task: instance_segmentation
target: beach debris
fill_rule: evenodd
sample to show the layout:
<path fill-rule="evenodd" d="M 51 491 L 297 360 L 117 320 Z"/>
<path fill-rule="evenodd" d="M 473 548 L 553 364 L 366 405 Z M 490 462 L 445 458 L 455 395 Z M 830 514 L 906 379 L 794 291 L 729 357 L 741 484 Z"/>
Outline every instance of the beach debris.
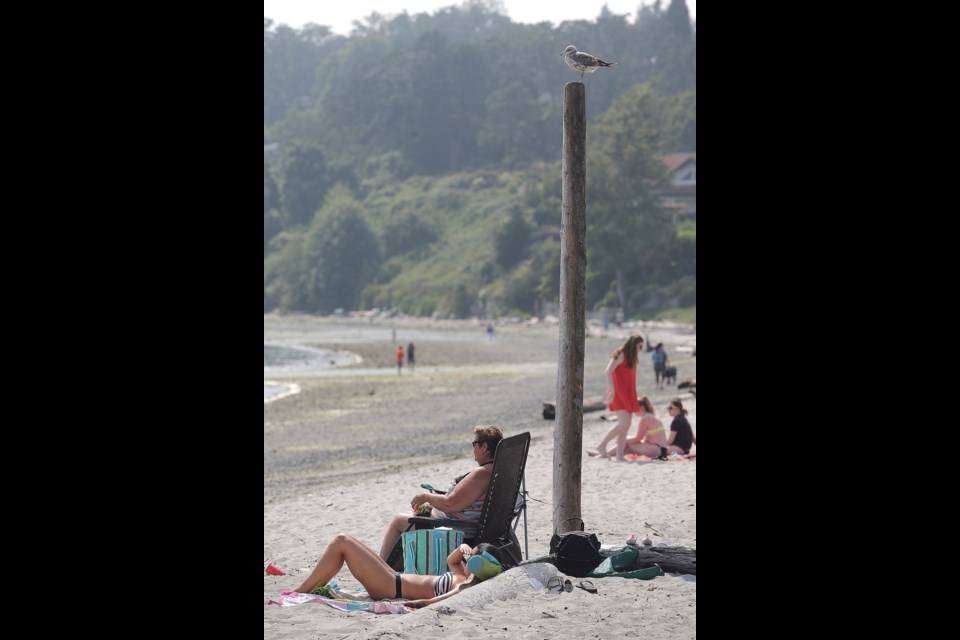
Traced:
<path fill-rule="evenodd" d="M 265 568 L 265 574 L 272 575 L 286 575 L 284 572 L 272 563 L 269 563 Z"/>
<path fill-rule="evenodd" d="M 583 413 L 603 410 L 607 408 L 603 395 L 583 399 Z M 549 420 L 554 420 L 556 412 L 556 401 L 543 401 L 543 407 L 542 414 L 544 419 Z"/>

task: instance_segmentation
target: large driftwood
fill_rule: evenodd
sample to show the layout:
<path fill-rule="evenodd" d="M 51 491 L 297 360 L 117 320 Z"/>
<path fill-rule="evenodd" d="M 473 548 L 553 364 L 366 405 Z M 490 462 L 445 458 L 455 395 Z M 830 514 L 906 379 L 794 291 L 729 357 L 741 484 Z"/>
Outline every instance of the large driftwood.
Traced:
<path fill-rule="evenodd" d="M 640 567 L 650 566 L 653 562 L 659 564 L 665 572 L 669 572 L 696 575 L 696 550 L 682 547 L 655 547 L 640 547 L 636 563 Z"/>
<path fill-rule="evenodd" d="M 603 395 L 584 399 L 583 404 L 583 413 L 601 410 L 607 408 Z M 556 411 L 556 401 L 543 401 L 543 418 L 549 420 L 554 420 Z"/>

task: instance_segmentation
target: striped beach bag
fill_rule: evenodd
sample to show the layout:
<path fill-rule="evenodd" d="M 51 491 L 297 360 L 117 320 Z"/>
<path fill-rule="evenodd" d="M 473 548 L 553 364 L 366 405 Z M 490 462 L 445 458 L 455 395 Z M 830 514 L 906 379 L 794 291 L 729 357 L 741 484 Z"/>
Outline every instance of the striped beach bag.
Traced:
<path fill-rule="evenodd" d="M 404 573 L 413 573 L 423 575 L 440 575 L 447 571 L 447 558 L 453 550 L 459 547 L 462 542 L 462 531 L 452 529 L 445 528 L 426 529 L 406 531 L 402 534 L 403 544 Z"/>

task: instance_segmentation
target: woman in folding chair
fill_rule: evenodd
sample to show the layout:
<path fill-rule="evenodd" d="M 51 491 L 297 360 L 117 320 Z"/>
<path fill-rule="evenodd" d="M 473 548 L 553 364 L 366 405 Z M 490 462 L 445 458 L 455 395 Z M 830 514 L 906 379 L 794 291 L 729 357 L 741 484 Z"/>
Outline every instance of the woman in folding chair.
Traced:
<path fill-rule="evenodd" d="M 294 591 L 301 593 L 307 593 L 326 584 L 339 573 L 345 564 L 351 573 L 374 599 L 414 599 L 404 605 L 411 608 L 419 608 L 447 598 L 481 581 L 499 574 L 502 570 L 502 561 L 498 549 L 492 545 L 483 543 L 473 548 L 463 543 L 446 558 L 450 571 L 438 576 L 400 573 L 393 570 L 368 547 L 352 536 L 342 533 L 337 535 L 327 547 L 313 571 Z"/>
<path fill-rule="evenodd" d="M 414 496 L 411 502 L 412 512 L 398 514 L 393 517 L 384 537 L 379 555 L 384 561 L 388 560 L 390 553 L 400 536 L 409 526 L 408 519 L 418 514 L 420 507 L 428 501 L 433 508 L 430 517 L 475 522 L 479 520 L 489 484 L 497 445 L 503 438 L 502 430 L 498 427 L 490 425 L 475 426 L 472 445 L 474 458 L 479 467 L 455 479 L 445 494 L 420 493 Z"/>

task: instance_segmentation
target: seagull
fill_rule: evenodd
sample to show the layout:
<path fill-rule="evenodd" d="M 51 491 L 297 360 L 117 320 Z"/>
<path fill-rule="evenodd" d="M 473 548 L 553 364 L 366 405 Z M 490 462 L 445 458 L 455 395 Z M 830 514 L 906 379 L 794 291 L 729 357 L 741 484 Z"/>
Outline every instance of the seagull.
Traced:
<path fill-rule="evenodd" d="M 613 67 L 617 63 L 612 63 L 606 62 L 590 54 L 583 52 L 578 52 L 574 45 L 568 45 L 563 53 L 566 64 L 571 68 L 580 72 L 581 83 L 585 72 L 594 73 L 598 68 L 605 67 Z"/>

